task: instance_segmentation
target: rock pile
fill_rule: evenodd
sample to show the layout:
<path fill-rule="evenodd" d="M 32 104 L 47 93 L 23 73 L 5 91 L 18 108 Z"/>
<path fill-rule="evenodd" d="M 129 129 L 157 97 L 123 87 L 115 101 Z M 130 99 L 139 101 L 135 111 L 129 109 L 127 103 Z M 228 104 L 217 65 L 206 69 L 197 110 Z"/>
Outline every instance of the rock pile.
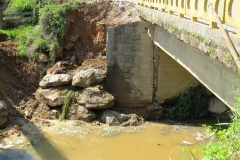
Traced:
<path fill-rule="evenodd" d="M 69 90 L 74 90 L 76 102 L 72 107 L 70 107 L 69 111 L 66 116 L 67 119 L 75 120 L 79 120 L 90 121 L 96 119 L 96 114 L 90 110 L 101 109 L 105 109 L 110 108 L 114 106 L 114 97 L 110 93 L 106 92 L 100 84 L 106 76 L 106 70 L 96 69 L 79 70 L 74 73 L 69 73 L 61 71 L 58 71 L 61 65 L 61 62 L 59 62 L 48 70 L 48 74 L 42 78 L 39 84 L 40 88 L 36 91 L 35 98 L 41 103 L 46 105 L 51 108 L 61 106 L 64 104 L 64 100 Z"/>
<path fill-rule="evenodd" d="M 109 124 L 109 126 L 135 126 L 139 125 L 144 122 L 144 119 L 139 117 L 135 114 L 124 114 L 114 111 L 108 110 L 114 106 L 114 97 L 109 93 L 105 91 L 101 84 L 106 76 L 106 71 L 101 69 L 92 68 L 82 69 L 81 67 L 74 72 L 70 72 L 64 68 L 68 67 L 67 66 L 66 62 L 57 62 L 52 68 L 48 69 L 47 74 L 42 79 L 39 84 L 40 88 L 36 91 L 35 98 L 42 104 L 54 110 L 55 107 L 63 106 L 68 91 L 75 91 L 75 102 L 69 109 L 67 114 L 65 118 L 72 120 L 81 120 L 89 122 L 97 118 L 97 116 L 94 112 L 94 110 L 104 110 L 100 118 L 102 122 Z M 148 113 L 159 114 L 159 107 L 153 106 L 149 106 L 150 110 Z"/>

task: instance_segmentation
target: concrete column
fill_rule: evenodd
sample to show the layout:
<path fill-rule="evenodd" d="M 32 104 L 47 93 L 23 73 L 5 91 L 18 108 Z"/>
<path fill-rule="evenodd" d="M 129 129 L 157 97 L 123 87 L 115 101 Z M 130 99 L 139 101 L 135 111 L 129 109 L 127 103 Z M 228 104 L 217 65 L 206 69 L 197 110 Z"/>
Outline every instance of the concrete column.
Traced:
<path fill-rule="evenodd" d="M 107 86 L 110 92 L 114 95 L 115 99 L 115 105 L 118 107 L 144 107 L 151 103 L 152 103 L 153 91 L 153 66 L 152 62 L 153 58 L 153 44 L 142 22 L 136 22 L 127 24 L 107 28 L 107 69 L 108 77 Z"/>

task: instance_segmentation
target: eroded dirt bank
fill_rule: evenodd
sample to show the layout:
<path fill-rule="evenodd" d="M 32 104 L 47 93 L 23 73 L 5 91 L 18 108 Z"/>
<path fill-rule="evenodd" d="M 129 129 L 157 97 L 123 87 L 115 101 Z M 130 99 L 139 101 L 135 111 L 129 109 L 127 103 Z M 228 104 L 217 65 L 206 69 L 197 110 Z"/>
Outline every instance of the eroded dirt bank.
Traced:
<path fill-rule="evenodd" d="M 81 8 L 81 10 L 72 12 L 67 14 L 67 30 L 63 42 L 63 46 L 56 53 L 58 63 L 49 69 L 49 66 L 47 62 L 43 63 L 35 61 L 35 62 L 30 61 L 26 58 L 19 58 L 17 51 L 17 45 L 8 40 L 6 36 L 0 33 L 0 99 L 6 103 L 8 115 L 7 118 L 7 123 L 2 122 L 2 127 L 7 127 L 5 132 L 1 132 L 1 137 L 5 137 L 14 134 L 28 134 L 22 130 L 21 126 L 26 123 L 31 122 L 36 124 L 34 125 L 50 125 L 45 119 L 58 119 L 60 113 L 62 109 L 61 107 L 50 107 L 44 102 L 35 99 L 36 92 L 39 86 L 39 83 L 46 74 L 68 74 L 72 76 L 77 72 L 92 69 L 100 69 L 106 72 L 106 29 L 108 26 L 112 26 L 139 20 L 133 3 L 128 3 L 124 4 L 100 2 L 102 3 L 84 3 Z M 66 87 L 72 88 L 71 85 Z M 99 113 L 97 109 L 95 113 Z"/>
<path fill-rule="evenodd" d="M 24 129 L 24 125 L 29 124 L 30 128 L 34 128 L 40 132 L 39 126 L 49 126 L 54 125 L 47 120 L 58 119 L 63 110 L 64 98 L 72 91 L 77 93 L 77 99 L 74 105 L 66 116 L 67 119 L 88 121 L 97 126 L 104 122 L 110 125 L 134 126 L 142 124 L 145 121 L 139 116 L 148 116 L 150 110 L 154 118 L 161 118 L 162 114 L 162 108 L 159 104 L 154 103 L 149 106 L 149 110 L 145 109 L 133 108 L 135 109 L 118 109 L 117 112 L 107 110 L 101 117 L 103 109 L 114 107 L 114 96 L 107 92 L 105 87 L 106 77 L 106 27 L 132 22 L 140 20 L 139 19 L 133 3 L 121 4 L 101 2 L 102 3 L 83 3 L 81 10 L 72 12 L 67 14 L 67 30 L 64 38 L 62 47 L 56 52 L 56 64 L 50 67 L 47 62 L 32 62 L 27 59 L 18 57 L 17 46 L 8 40 L 6 36 L 0 34 L 0 90 L 0 99 L 6 102 L 7 109 L 8 113 L 6 126 L 6 131 L 0 133 L 4 137 L 14 134 L 18 135 L 25 134 L 31 134 L 31 131 Z M 121 114 L 122 110 L 130 114 Z"/>

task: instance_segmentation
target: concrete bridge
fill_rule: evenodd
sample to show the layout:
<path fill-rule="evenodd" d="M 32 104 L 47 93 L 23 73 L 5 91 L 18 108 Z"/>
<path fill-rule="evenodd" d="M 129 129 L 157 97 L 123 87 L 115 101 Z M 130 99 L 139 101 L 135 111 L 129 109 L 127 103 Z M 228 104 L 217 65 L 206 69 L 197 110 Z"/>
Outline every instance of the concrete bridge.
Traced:
<path fill-rule="evenodd" d="M 124 25 L 108 28 L 107 55 L 107 66 L 109 74 L 108 86 L 116 98 L 116 105 L 130 107 L 143 107 L 152 102 L 164 103 L 184 92 L 188 87 L 200 84 L 204 86 L 228 106 L 233 109 L 236 101 L 234 92 L 240 87 L 240 82 L 237 73 L 237 68 L 231 54 L 214 18 L 208 8 L 209 0 L 139 0 L 137 8 L 143 21 Z M 230 37 L 237 52 L 240 53 L 240 18 L 236 15 L 240 15 L 240 1 L 234 0 L 213 0 L 212 3 Z"/>

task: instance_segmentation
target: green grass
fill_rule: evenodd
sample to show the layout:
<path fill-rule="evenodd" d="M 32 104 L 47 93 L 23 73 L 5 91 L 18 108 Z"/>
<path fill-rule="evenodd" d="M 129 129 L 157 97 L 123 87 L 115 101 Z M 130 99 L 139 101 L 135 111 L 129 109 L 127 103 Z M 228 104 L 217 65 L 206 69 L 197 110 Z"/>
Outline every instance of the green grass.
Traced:
<path fill-rule="evenodd" d="M 195 33 L 191 33 L 192 37 L 193 36 L 203 43 L 204 43 L 205 47 L 206 46 L 208 45 L 206 40 L 200 35 Z"/>
<path fill-rule="evenodd" d="M 237 101 L 234 107 L 235 107 L 235 111 L 232 113 L 231 118 L 232 119 L 231 123 L 219 123 L 217 124 L 218 128 L 213 129 L 213 127 L 209 126 L 205 126 L 207 131 L 210 136 L 210 140 L 206 145 L 202 146 L 200 146 L 204 155 L 203 160 L 239 160 L 240 158 L 240 95 L 239 88 L 236 92 L 236 97 Z M 193 159 L 195 160 L 194 154 L 195 153 L 190 150 L 187 151 L 183 149 L 179 152 L 181 152 L 184 158 L 184 159 L 188 160 Z M 227 124 L 228 128 L 223 130 L 222 126 Z"/>
<path fill-rule="evenodd" d="M 50 63 L 55 63 L 55 50 L 62 45 L 62 41 L 65 34 L 66 24 L 66 13 L 75 10 L 80 9 L 80 2 L 82 1 L 76 0 L 72 0 L 68 3 L 56 4 L 52 4 L 52 0 L 45 1 L 39 0 L 12 0 L 8 7 L 7 12 L 20 12 L 24 11 L 33 10 L 33 6 L 41 8 L 38 16 L 36 17 L 38 18 L 36 23 L 29 24 L 25 24 L 18 26 L 14 28 L 10 28 L 6 30 L 0 30 L 2 32 L 9 36 L 10 39 L 18 44 L 18 49 L 20 57 L 27 57 L 32 60 L 34 60 L 38 57 L 39 53 L 44 53 L 49 55 L 50 59 Z"/>
<path fill-rule="evenodd" d="M 71 91 L 68 91 L 64 99 L 64 102 L 62 108 L 62 112 L 60 116 L 59 115 L 59 120 L 61 121 L 65 119 L 65 117 L 67 114 L 70 107 L 74 104 L 76 100 L 75 96 L 75 92 Z"/>
<path fill-rule="evenodd" d="M 29 39 L 30 37 L 33 38 L 32 35 L 32 31 L 34 30 L 34 26 L 29 24 L 27 24 L 25 25 L 16 27 L 11 29 L 5 30 L 0 30 L 0 32 L 1 32 L 7 35 L 12 41 L 17 43 L 18 45 L 19 56 L 22 57 L 28 56 L 27 55 L 27 51 L 26 53 L 27 45 L 29 42 L 30 44 Z"/>
<path fill-rule="evenodd" d="M 7 7 L 5 11 L 3 12 L 6 13 L 16 13 L 23 12 L 34 11 L 35 9 L 39 9 L 44 7 L 46 5 L 53 4 L 54 1 L 52 0 L 10 0 L 10 2 Z M 1 0 L 0 2 L 1 4 Z"/>
<path fill-rule="evenodd" d="M 239 160 L 240 158 L 240 119 L 239 114 L 235 114 L 232 118 L 232 121 L 227 129 L 217 129 L 211 130 L 211 135 L 212 133 L 211 139 L 209 143 L 203 147 L 203 151 L 205 156 L 205 159 L 213 160 L 217 159 L 218 160 Z M 224 125 L 220 123 L 219 125 Z M 217 142 L 213 141 L 216 140 Z"/>

